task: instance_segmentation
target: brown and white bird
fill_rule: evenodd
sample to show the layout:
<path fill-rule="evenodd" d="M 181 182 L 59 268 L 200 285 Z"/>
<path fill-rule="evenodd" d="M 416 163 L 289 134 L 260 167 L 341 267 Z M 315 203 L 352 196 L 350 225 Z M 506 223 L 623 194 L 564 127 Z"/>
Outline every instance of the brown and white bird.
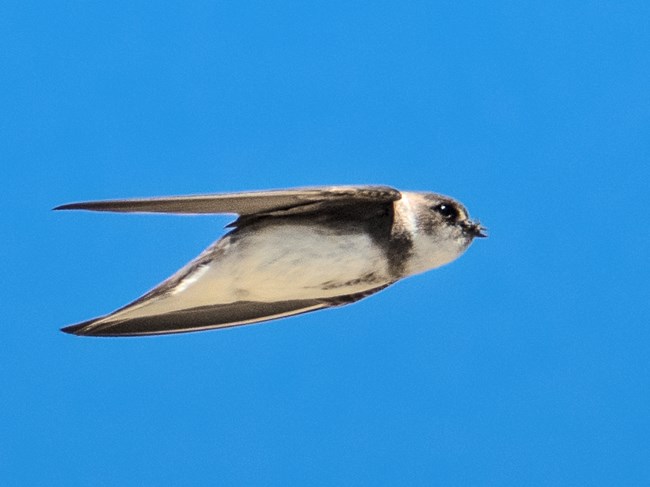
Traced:
<path fill-rule="evenodd" d="M 179 333 L 250 324 L 352 303 L 383 289 L 401 279 L 451 262 L 466 250 L 475 237 L 484 237 L 483 227 L 470 219 L 463 205 L 449 197 L 434 193 L 401 191 L 385 186 L 334 186 L 224 194 L 184 196 L 75 203 L 59 206 L 56 210 L 82 210 L 124 212 L 199 214 L 235 213 L 240 217 L 229 226 L 232 230 L 205 250 L 199 256 L 162 283 L 135 301 L 107 315 L 64 328 L 63 332 L 94 336 L 129 336 Z"/>

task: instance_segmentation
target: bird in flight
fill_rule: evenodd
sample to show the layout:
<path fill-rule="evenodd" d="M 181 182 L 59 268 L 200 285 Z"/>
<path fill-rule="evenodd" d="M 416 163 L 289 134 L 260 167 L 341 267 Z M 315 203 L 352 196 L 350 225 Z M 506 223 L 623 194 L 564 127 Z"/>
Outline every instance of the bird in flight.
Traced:
<path fill-rule="evenodd" d="M 85 202 L 62 205 L 54 210 L 81 210 L 146 213 L 205 214 L 233 213 L 238 215 L 227 234 L 211 245 L 196 258 L 146 294 L 112 313 L 61 329 L 67 333 L 91 336 L 134 336 L 168 334 L 230 327 L 261 322 L 352 303 L 378 292 L 405 277 L 423 272 L 453 261 L 466 250 L 475 237 L 485 237 L 484 228 L 477 222 L 471 220 L 464 206 L 450 197 L 428 192 L 407 192 L 384 186 L 332 186 L 221 194 L 181 196 Z"/>

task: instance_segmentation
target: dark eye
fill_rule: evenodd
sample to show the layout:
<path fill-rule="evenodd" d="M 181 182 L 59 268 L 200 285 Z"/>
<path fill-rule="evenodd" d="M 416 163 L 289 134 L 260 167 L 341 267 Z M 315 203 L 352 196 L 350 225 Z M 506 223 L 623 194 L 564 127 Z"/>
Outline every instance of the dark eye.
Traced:
<path fill-rule="evenodd" d="M 445 219 L 450 220 L 458 220 L 459 213 L 456 207 L 450 204 L 446 203 L 441 203 L 436 206 L 433 209 L 442 215 Z"/>

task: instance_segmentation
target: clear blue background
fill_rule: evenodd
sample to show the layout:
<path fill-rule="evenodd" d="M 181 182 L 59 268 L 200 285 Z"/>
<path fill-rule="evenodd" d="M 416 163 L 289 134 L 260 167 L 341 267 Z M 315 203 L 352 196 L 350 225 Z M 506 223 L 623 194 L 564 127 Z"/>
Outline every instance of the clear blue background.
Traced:
<path fill-rule="evenodd" d="M 650 329 L 649 308 L 650 4 L 646 2 L 562 1 L 534 2 L 178 2 L 4 2 L 0 8 L 0 144 L 2 277 L 0 284 L 0 482 L 4 485 L 514 485 L 650 485 Z M 454 195 L 490 228 L 490 239 L 477 241 L 461 259 L 446 267 L 408 280 L 356 305 L 262 325 L 189 335 L 139 339 L 82 339 L 60 333 L 59 327 L 111 311 L 149 289 L 217 239 L 229 218 L 125 215 L 51 212 L 52 206 L 77 200 L 227 191 L 341 183 L 377 183 Z"/>

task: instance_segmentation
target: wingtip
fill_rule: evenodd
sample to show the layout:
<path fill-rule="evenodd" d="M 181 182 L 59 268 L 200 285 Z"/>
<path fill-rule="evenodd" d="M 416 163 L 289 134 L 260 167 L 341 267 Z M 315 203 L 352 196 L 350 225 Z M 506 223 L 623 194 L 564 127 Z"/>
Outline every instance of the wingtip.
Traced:
<path fill-rule="evenodd" d="M 84 327 L 85 329 L 86 323 L 81 323 L 83 324 L 72 325 L 61 328 L 60 331 L 67 334 L 75 335 L 80 336 L 80 335 L 84 335 L 86 334 L 82 332 Z"/>
<path fill-rule="evenodd" d="M 75 335 L 79 335 L 78 330 L 79 332 L 79 327 L 75 325 L 71 326 L 69 326 L 61 328 L 60 329 L 61 332 L 68 334 Z"/>
<path fill-rule="evenodd" d="M 84 209 L 84 205 L 81 203 L 68 203 L 70 204 L 65 204 L 57 206 L 53 208 L 52 207 L 52 211 L 67 210 L 71 210 Z"/>
<path fill-rule="evenodd" d="M 60 331 L 64 333 L 69 334 L 80 336 L 91 336 L 96 334 L 93 332 L 95 327 L 89 326 L 93 324 L 99 319 L 92 319 L 87 321 L 67 326 L 60 329 Z"/>

